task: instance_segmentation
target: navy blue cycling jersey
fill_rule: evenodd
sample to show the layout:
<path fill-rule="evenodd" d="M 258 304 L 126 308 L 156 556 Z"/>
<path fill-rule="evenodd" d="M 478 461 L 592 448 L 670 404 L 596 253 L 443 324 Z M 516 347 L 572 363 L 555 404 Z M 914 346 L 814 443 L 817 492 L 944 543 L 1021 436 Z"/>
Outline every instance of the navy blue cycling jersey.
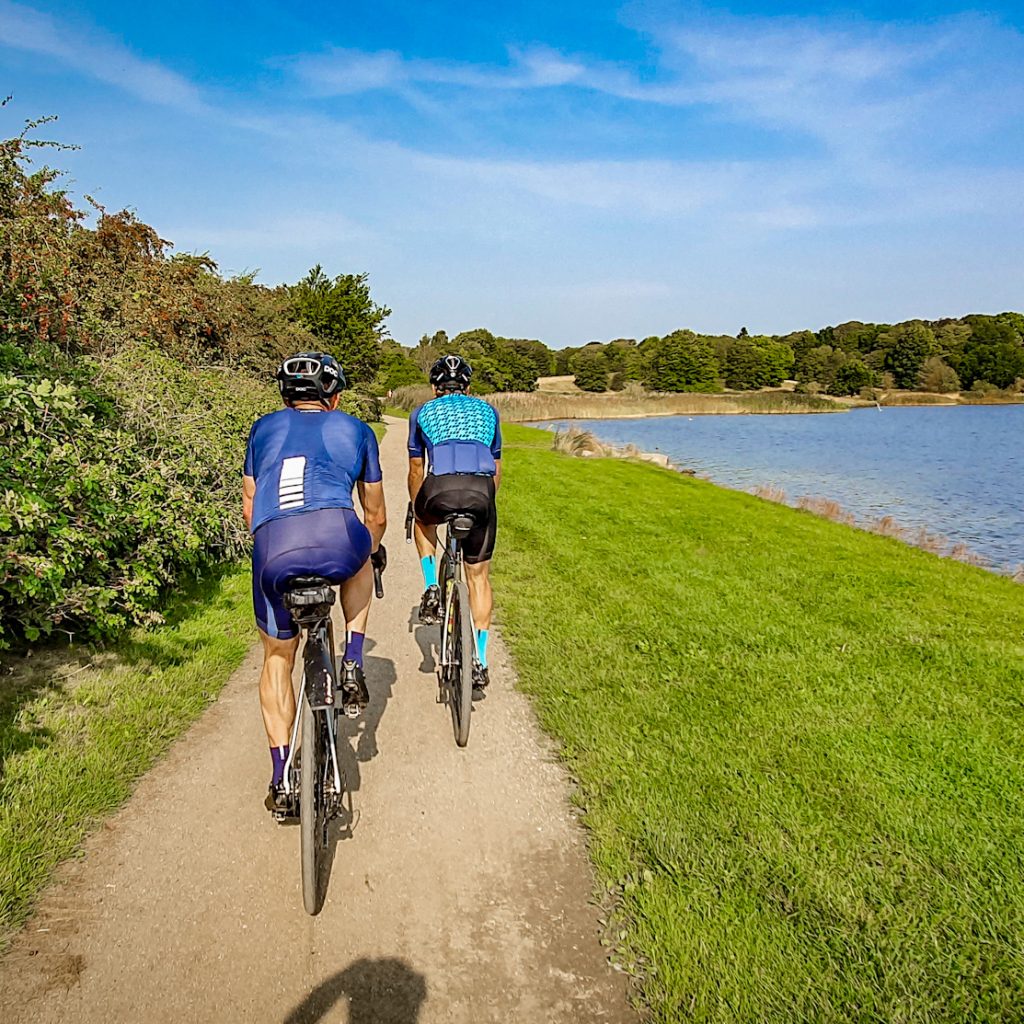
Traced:
<path fill-rule="evenodd" d="M 498 414 L 493 407 L 481 399 L 458 392 L 450 392 L 434 399 L 415 409 L 410 416 L 408 448 L 410 457 L 423 459 L 425 451 L 429 461 L 429 472 L 434 475 L 471 474 L 495 476 L 497 460 L 501 458 L 501 434 Z"/>
<path fill-rule="evenodd" d="M 253 532 L 268 521 L 322 509 L 353 509 L 352 491 L 357 481 L 374 483 L 382 480 L 376 439 L 369 425 L 341 411 L 305 412 L 289 407 L 261 417 L 251 428 L 245 459 L 245 475 L 255 478 L 256 487 L 251 528 Z"/>

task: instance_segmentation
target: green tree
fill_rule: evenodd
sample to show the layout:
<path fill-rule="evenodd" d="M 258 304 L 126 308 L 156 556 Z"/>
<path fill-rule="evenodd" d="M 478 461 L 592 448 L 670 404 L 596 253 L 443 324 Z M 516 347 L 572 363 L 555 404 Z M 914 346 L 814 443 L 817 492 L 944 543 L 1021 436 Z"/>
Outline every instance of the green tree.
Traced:
<path fill-rule="evenodd" d="M 817 383 L 824 390 L 829 390 L 833 384 L 838 371 L 845 361 L 845 353 L 829 345 L 820 345 L 803 353 L 795 368 L 797 380 L 803 384 Z"/>
<path fill-rule="evenodd" d="M 922 390 L 940 393 L 954 392 L 960 390 L 960 381 L 956 372 L 939 356 L 930 356 L 924 363 L 919 374 L 918 385 Z"/>
<path fill-rule="evenodd" d="M 699 337 L 690 330 L 678 330 L 662 338 L 657 346 L 652 346 L 651 357 L 647 367 L 646 385 L 653 390 L 673 392 L 693 391 L 712 392 L 718 389 L 719 366 L 710 339 Z"/>
<path fill-rule="evenodd" d="M 764 336 L 729 339 L 724 354 L 720 358 L 726 385 L 731 388 L 744 390 L 778 386 L 792 370 L 794 357 L 792 349 L 786 344 Z"/>
<path fill-rule="evenodd" d="M 383 392 L 394 388 L 425 383 L 426 377 L 419 365 L 402 346 L 392 340 L 387 340 L 382 343 L 381 358 L 375 382 L 379 390 Z"/>
<path fill-rule="evenodd" d="M 596 347 L 586 347 L 578 352 L 573 362 L 575 375 L 575 384 L 582 390 L 592 392 L 602 392 L 607 390 L 609 385 L 609 374 L 607 361 L 600 346 Z"/>
<path fill-rule="evenodd" d="M 838 368 L 833 380 L 828 389 L 829 393 L 835 395 L 851 395 L 856 394 L 863 388 L 874 386 L 876 378 L 874 372 L 858 357 L 847 358 Z"/>
<path fill-rule="evenodd" d="M 885 351 L 883 368 L 892 373 L 897 388 L 912 389 L 916 387 L 921 369 L 926 359 L 938 349 L 933 331 L 921 321 L 908 321 L 894 326 L 879 337 L 879 344 Z"/>
<path fill-rule="evenodd" d="M 297 284 L 290 289 L 292 308 L 299 319 L 341 363 L 350 383 L 367 383 L 373 380 L 381 360 L 381 343 L 387 333 L 384 322 L 392 310 L 375 303 L 371 297 L 366 273 L 340 275 L 330 280 L 318 264 Z"/>

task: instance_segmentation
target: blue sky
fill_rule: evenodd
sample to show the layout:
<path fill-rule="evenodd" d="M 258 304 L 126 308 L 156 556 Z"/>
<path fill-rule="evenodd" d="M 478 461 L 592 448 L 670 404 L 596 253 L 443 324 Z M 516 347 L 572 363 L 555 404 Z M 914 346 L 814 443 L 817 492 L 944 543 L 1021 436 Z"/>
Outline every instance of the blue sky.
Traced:
<path fill-rule="evenodd" d="M 540 338 L 554 347 L 622 336 L 641 337 L 686 326 L 705 331 L 781 332 L 855 319 L 883 321 L 1024 308 L 1024 10 L 1017 3 L 968 8 L 953 3 L 755 4 L 528 2 L 505 5 L 441 2 L 248 3 L 216 10 L 209 3 L 0 2 L 1 89 L 15 98 L 0 114 L 10 135 L 29 117 L 60 115 L 47 134 L 82 148 L 58 157 L 76 194 L 90 193 L 111 210 L 129 206 L 183 251 L 209 251 L 227 274 L 257 267 L 265 284 L 296 280 L 317 261 L 330 273 L 368 271 L 375 297 L 392 308 L 391 333 L 408 345 L 425 332 L 486 326 L 504 335 Z"/>

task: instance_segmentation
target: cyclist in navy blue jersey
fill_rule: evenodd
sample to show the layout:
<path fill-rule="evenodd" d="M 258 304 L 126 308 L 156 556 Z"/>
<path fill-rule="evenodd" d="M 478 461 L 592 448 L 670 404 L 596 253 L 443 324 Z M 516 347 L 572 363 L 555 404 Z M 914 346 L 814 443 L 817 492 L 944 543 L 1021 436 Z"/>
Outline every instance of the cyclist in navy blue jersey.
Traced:
<path fill-rule="evenodd" d="M 345 384 L 344 374 L 334 357 L 319 353 L 301 353 L 284 361 L 277 376 L 285 408 L 257 419 L 250 432 L 243 476 L 243 513 L 253 536 L 253 604 L 264 652 L 264 664 L 260 679 L 260 701 L 274 768 L 266 805 L 273 811 L 287 806 L 281 786 L 296 709 L 292 675 L 300 633 L 283 600 L 292 578 L 317 574 L 339 585 L 346 624 L 346 647 L 339 679 L 343 706 L 363 709 L 368 702 L 363 665 L 363 645 L 373 588 L 373 564 L 385 558 L 380 543 L 387 523 L 377 441 L 369 425 L 337 409 L 339 395 Z M 359 494 L 364 521 L 355 514 L 352 490 Z"/>
<path fill-rule="evenodd" d="M 479 699 L 488 683 L 487 646 L 493 602 L 489 571 L 497 530 L 495 498 L 501 475 L 501 434 L 498 414 L 492 406 L 468 393 L 473 369 L 458 355 L 449 355 L 437 360 L 429 371 L 436 398 L 413 410 L 409 424 L 409 492 L 415 515 L 415 536 L 425 587 L 418 616 L 423 623 L 438 622 L 440 599 L 436 563 L 437 525 L 453 512 L 471 513 L 477 523 L 462 544 L 473 621 L 476 632 L 477 648 L 474 663 L 474 699 Z"/>

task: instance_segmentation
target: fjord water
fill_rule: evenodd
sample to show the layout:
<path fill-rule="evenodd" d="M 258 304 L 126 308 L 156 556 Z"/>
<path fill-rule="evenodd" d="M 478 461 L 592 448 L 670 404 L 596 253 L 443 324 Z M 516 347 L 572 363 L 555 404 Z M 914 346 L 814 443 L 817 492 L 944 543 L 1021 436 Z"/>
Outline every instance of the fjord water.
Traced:
<path fill-rule="evenodd" d="M 1003 570 L 1024 563 L 1024 406 L 941 407 L 860 409 L 840 414 L 730 415 L 685 416 L 626 420 L 585 420 L 573 422 L 605 441 L 665 453 L 675 462 L 728 487 L 751 490 L 760 485 L 781 486 L 791 503 L 803 495 L 834 500 L 859 520 L 891 515 L 902 527 L 926 529 L 965 544 Z"/>

